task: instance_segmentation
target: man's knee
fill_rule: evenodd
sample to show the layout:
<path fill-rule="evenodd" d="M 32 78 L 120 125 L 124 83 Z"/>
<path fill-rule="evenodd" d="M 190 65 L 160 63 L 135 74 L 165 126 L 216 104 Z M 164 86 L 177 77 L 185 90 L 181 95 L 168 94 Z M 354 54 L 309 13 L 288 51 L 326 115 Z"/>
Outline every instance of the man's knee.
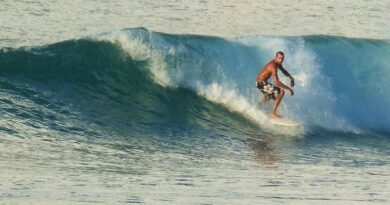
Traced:
<path fill-rule="evenodd" d="M 284 96 L 285 92 L 283 89 L 281 89 L 280 94 L 280 95 Z"/>

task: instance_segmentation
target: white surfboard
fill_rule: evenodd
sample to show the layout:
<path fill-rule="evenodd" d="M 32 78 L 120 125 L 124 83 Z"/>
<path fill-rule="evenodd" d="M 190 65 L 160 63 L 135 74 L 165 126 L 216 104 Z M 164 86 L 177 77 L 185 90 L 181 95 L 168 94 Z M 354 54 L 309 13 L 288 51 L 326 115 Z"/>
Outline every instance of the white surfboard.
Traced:
<path fill-rule="evenodd" d="M 287 127 L 293 127 L 295 128 L 302 127 L 302 124 L 298 122 L 296 122 L 292 120 L 285 118 L 279 119 L 275 119 L 271 118 L 270 117 L 269 122 L 275 125 Z"/>

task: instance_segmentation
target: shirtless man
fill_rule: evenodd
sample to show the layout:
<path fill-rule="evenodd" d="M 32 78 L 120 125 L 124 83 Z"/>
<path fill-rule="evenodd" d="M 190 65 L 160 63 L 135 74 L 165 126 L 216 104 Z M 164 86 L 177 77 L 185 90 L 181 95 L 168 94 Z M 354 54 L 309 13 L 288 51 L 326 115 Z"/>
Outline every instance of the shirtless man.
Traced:
<path fill-rule="evenodd" d="M 264 94 L 263 103 L 265 103 L 272 99 L 275 101 L 270 115 L 273 118 L 282 118 L 276 112 L 277 109 L 285 93 L 284 89 L 288 90 L 293 97 L 294 93 L 292 88 L 294 85 L 294 80 L 292 76 L 284 69 L 282 65 L 284 58 L 284 54 L 282 51 L 278 51 L 273 59 L 266 64 L 258 75 L 256 79 L 256 87 Z M 277 71 L 278 71 L 278 67 L 283 73 L 283 74 L 290 78 L 291 82 L 290 83 L 291 87 L 284 85 L 279 79 Z M 273 81 L 275 85 L 268 83 L 267 81 L 272 75 Z"/>

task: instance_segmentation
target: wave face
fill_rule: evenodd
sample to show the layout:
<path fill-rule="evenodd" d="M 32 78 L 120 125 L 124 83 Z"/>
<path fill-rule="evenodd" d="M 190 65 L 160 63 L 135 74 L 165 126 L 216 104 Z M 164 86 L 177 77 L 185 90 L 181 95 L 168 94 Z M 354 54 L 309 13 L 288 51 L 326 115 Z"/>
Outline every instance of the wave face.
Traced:
<path fill-rule="evenodd" d="M 116 132 L 145 134 L 162 133 L 166 130 L 201 130 L 213 131 L 226 135 L 238 135 L 243 132 L 270 131 L 265 119 L 270 105 L 263 106 L 258 103 L 261 97 L 254 85 L 255 78 L 263 64 L 273 57 L 276 50 L 283 50 L 286 56 L 284 65 L 296 79 L 295 96 L 291 97 L 286 95 L 281 105 L 279 112 L 288 117 L 303 122 L 306 130 L 321 128 L 354 132 L 374 129 L 386 132 L 390 131 L 390 100 L 385 91 L 389 85 L 390 73 L 389 62 L 390 42 L 380 40 L 354 39 L 330 36 L 280 37 L 254 36 L 228 40 L 216 37 L 188 35 L 174 35 L 152 32 L 141 28 L 112 32 L 89 38 L 62 42 L 42 47 L 24 48 L 4 48 L 0 50 L 0 85 L 2 98 L 1 103 L 3 118 L 1 125 L 2 132 L 22 135 L 29 130 L 40 130 L 44 128 L 56 131 L 99 136 L 99 132 L 111 133 Z"/>

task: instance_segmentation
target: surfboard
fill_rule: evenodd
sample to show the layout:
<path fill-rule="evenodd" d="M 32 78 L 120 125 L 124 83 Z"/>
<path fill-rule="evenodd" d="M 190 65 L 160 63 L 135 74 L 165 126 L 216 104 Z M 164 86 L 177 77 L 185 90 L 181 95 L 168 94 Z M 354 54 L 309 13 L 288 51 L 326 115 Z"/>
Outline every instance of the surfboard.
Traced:
<path fill-rule="evenodd" d="M 270 118 L 269 121 L 271 123 L 275 125 L 287 127 L 293 127 L 295 128 L 302 127 L 302 124 L 298 122 L 285 118 L 279 119 L 274 119 Z"/>

